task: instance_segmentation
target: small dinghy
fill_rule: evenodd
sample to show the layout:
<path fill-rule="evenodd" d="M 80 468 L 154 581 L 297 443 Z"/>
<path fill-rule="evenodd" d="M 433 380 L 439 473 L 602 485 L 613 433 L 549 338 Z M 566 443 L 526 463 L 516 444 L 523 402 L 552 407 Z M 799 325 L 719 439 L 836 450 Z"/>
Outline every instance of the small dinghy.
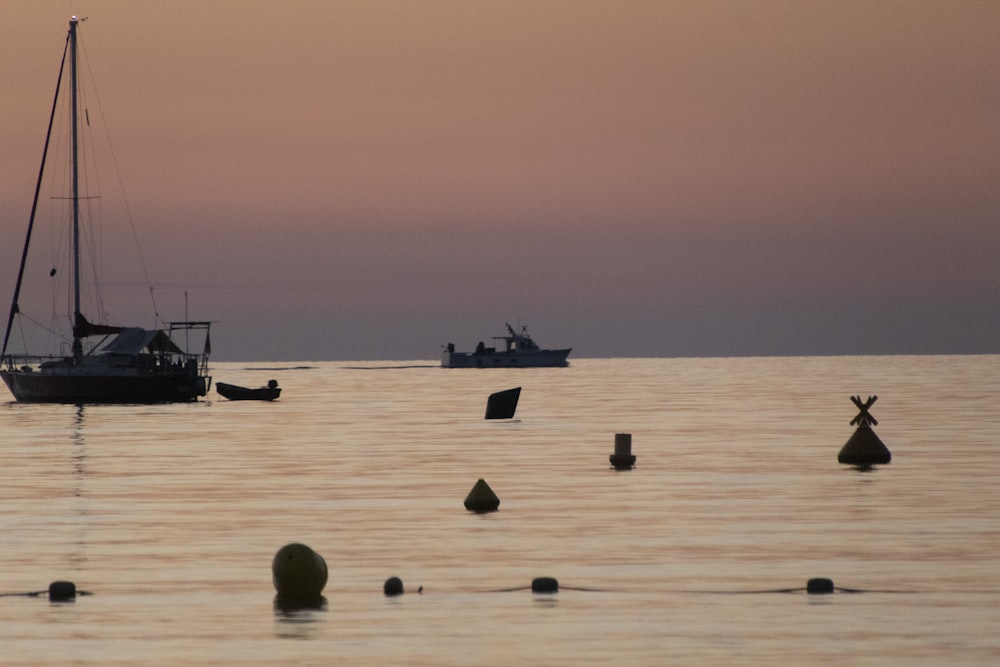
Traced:
<path fill-rule="evenodd" d="M 217 392 L 224 397 L 230 400 L 258 400 L 271 401 L 277 399 L 280 395 L 281 389 L 278 385 L 277 381 L 272 379 L 268 383 L 266 387 L 252 388 L 248 388 L 220 382 L 216 383 Z"/>

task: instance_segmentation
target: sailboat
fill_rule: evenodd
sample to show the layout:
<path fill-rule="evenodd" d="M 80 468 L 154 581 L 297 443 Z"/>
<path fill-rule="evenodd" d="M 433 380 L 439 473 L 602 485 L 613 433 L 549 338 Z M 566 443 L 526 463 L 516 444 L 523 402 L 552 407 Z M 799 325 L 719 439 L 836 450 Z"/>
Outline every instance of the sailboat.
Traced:
<path fill-rule="evenodd" d="M 78 25 L 81 20 L 74 16 L 70 21 L 29 222 L 0 355 L 0 376 L 18 402 L 75 403 L 149 403 L 193 401 L 206 394 L 211 383 L 208 369 L 210 321 L 161 322 L 161 328 L 147 329 L 136 326 L 116 326 L 89 320 L 82 310 L 81 284 L 81 199 L 79 154 L 82 148 L 81 123 L 90 120 L 85 108 L 81 115 L 78 76 Z M 71 276 L 69 283 L 73 313 L 62 321 L 63 332 L 57 337 L 58 349 L 39 353 L 26 351 L 38 342 L 24 334 L 24 323 L 16 329 L 21 333 L 26 352 L 16 354 L 8 352 L 15 321 L 26 319 L 29 327 L 40 322 L 21 307 L 20 301 L 46 162 L 67 58 L 69 63 L 70 163 L 71 193 L 64 199 L 69 203 L 70 243 L 69 261 Z M 200 352 L 190 352 L 192 342 L 202 348 Z M 59 333 L 43 325 L 48 334 Z M 54 267 L 49 276 L 57 275 Z"/>

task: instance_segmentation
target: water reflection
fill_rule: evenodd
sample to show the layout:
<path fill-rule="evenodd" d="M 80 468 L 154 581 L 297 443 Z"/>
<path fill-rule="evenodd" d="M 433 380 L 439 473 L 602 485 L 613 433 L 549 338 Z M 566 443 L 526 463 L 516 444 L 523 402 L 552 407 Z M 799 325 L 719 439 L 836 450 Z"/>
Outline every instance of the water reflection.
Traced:
<path fill-rule="evenodd" d="M 263 411 L 239 404 L 220 411 L 204 403 L 143 406 L 55 406 L 0 403 L 4 487 L 0 494 L 5 590 L 32 590 L 56 578 L 74 581 L 96 594 L 52 612 L 46 602 L 0 598 L 0 663 L 36 664 L 42 655 L 64 663 L 82 648 L 100 664 L 273 664 L 292 662 L 367 664 L 517 664 L 664 664 L 782 663 L 885 662 L 995 664 L 1000 607 L 982 582 L 996 581 L 1000 471 L 994 445 L 1000 438 L 998 357 L 975 360 L 862 360 L 581 360 L 565 372 L 454 373 L 441 369 L 346 371 L 339 363 L 275 376 L 297 396 Z M 862 472 L 835 462 L 843 425 L 837 404 L 859 381 L 859 370 L 877 376 L 879 392 L 892 397 L 885 434 L 905 446 L 898 462 Z M 303 539 L 335 558 L 338 604 L 275 605 L 268 619 L 267 556 L 290 539 Z M 524 384 L 518 424 L 483 421 L 482 403 L 489 391 Z M 620 431 L 641 439 L 642 466 L 627 474 L 608 470 L 608 441 Z M 500 513 L 467 515 L 461 501 L 477 478 L 485 478 L 505 501 Z M 828 577 L 868 595 L 808 595 L 809 576 Z M 403 597 L 383 598 L 376 586 L 396 571 L 408 582 Z M 559 576 L 557 595 L 532 595 L 529 584 L 539 573 Z M 252 382 L 254 373 L 225 363 L 218 374 Z M 418 578 L 432 594 L 413 598 Z M 604 593 L 574 591 L 573 582 Z"/>
<path fill-rule="evenodd" d="M 82 484 L 85 468 L 86 453 L 84 431 L 84 405 L 78 404 L 75 409 L 71 439 L 73 454 L 73 462 L 76 475 L 76 480 L 75 495 L 79 498 L 82 494 Z"/>
<path fill-rule="evenodd" d="M 274 600 L 274 614 L 278 624 L 275 630 L 276 637 L 290 639 L 309 639 L 316 635 L 317 629 L 316 623 L 321 620 L 328 609 L 326 598 L 322 596 L 311 601 L 284 598 L 277 595 Z"/>
<path fill-rule="evenodd" d="M 302 612 L 315 611 L 327 611 L 327 599 L 321 595 L 317 597 L 311 597 L 288 596 L 276 595 L 274 599 L 274 606 L 276 614 L 296 615 Z"/>
<path fill-rule="evenodd" d="M 85 407 L 82 403 L 75 406 L 70 439 L 72 450 L 72 462 L 74 473 L 74 495 L 77 504 L 76 513 L 81 519 L 77 525 L 78 533 L 76 543 L 78 550 L 69 555 L 70 561 L 78 568 L 83 569 L 87 562 L 86 550 L 87 546 L 86 521 L 82 520 L 86 517 L 86 511 L 84 503 L 84 484 L 86 472 L 87 451 L 84 427 Z"/>

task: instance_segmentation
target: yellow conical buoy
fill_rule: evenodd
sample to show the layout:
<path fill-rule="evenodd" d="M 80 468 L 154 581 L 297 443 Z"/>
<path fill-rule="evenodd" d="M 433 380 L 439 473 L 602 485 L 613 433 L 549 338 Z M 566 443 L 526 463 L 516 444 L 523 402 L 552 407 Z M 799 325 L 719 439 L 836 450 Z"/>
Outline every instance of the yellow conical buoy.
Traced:
<path fill-rule="evenodd" d="M 484 479 L 479 479 L 467 496 L 464 502 L 466 509 L 475 512 L 489 512 L 496 511 L 500 505 L 500 500 L 489 486 Z"/>
<path fill-rule="evenodd" d="M 878 464 L 888 464 L 891 460 L 891 454 L 889 450 L 870 427 L 865 426 L 857 428 L 838 455 L 838 463 L 864 466 Z"/>

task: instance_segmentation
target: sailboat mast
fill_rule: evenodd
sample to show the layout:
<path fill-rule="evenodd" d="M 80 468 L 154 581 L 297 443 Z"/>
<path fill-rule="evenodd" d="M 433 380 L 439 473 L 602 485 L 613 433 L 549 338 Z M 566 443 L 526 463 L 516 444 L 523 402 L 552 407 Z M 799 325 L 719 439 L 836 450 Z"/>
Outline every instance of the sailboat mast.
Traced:
<path fill-rule="evenodd" d="M 70 23 L 71 91 L 72 163 L 72 236 L 74 299 L 74 335 L 73 348 L 74 358 L 78 360 L 82 357 L 82 343 L 77 331 L 76 322 L 80 319 L 81 311 L 80 280 L 79 203 L 78 129 L 78 110 L 77 77 L 78 73 L 77 54 L 77 16 L 72 16 Z"/>

